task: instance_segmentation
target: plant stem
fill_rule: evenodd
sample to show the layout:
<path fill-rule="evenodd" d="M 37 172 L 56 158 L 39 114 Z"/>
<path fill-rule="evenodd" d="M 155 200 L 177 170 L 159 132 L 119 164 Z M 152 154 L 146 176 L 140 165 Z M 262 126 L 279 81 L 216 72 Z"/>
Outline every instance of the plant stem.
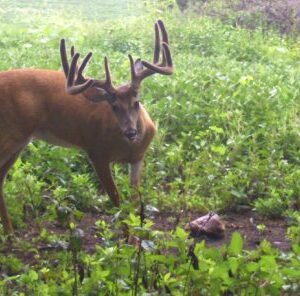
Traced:
<path fill-rule="evenodd" d="M 78 289 L 77 272 L 77 254 L 76 250 L 73 250 L 72 254 L 73 256 L 72 260 L 73 262 L 74 278 L 73 295 L 74 296 L 78 296 Z"/>

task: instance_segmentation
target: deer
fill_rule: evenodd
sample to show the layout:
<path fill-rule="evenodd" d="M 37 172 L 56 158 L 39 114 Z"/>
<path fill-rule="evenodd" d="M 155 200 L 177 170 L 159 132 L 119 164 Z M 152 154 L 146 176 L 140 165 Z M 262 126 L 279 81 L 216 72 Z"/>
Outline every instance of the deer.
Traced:
<path fill-rule="evenodd" d="M 156 132 L 156 127 L 140 100 L 140 89 L 142 81 L 153 74 L 171 75 L 174 70 L 169 44 L 167 31 L 162 21 L 158 20 L 154 26 L 155 37 L 153 61 L 149 62 L 139 58 L 134 60 L 132 55 L 128 55 L 130 65 L 131 81 L 118 87 L 113 85 L 108 59 L 104 57 L 105 78 L 101 80 L 85 77 L 83 73 L 93 55 L 90 51 L 82 60 L 81 64 L 78 62 L 80 55 L 72 45 L 70 53 L 72 59 L 68 58 L 65 38 L 60 41 L 60 54 L 63 71 L 24 68 L 0 72 L 0 216 L 5 234 L 13 234 L 13 228 L 4 199 L 3 185 L 8 172 L 29 142 L 36 139 L 60 146 L 80 149 L 85 151 L 96 172 L 102 186 L 110 198 L 114 206 L 120 207 L 121 198 L 112 176 L 111 163 L 128 163 L 130 167 L 130 183 L 133 189 L 137 190 L 140 182 L 140 177 L 145 154 Z"/>

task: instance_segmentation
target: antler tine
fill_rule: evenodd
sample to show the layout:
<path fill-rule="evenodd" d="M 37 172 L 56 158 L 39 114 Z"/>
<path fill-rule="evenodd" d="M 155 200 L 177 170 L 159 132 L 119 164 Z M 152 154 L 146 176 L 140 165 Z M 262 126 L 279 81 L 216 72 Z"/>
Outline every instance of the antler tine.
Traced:
<path fill-rule="evenodd" d="M 66 48 L 64 39 L 62 39 L 60 45 L 60 49 L 62 64 L 65 75 L 67 79 L 67 92 L 74 95 L 86 91 L 89 87 L 94 87 L 101 88 L 110 93 L 114 93 L 115 89 L 112 83 L 108 60 L 106 56 L 104 59 L 104 65 L 106 78 L 105 80 L 85 79 L 82 73 L 89 62 L 92 56 L 92 52 L 90 52 L 86 55 L 78 69 L 77 64 L 80 54 L 75 52 L 74 46 L 72 46 L 70 51 L 72 59 L 71 61 L 71 65 L 69 65 L 67 57 Z"/>
<path fill-rule="evenodd" d="M 71 55 L 71 58 L 73 58 L 76 52 L 75 51 L 75 47 L 73 46 L 72 45 L 70 51 Z M 75 70 L 77 74 L 78 68 L 76 65 L 76 70 Z"/>
<path fill-rule="evenodd" d="M 160 37 L 158 23 L 155 23 L 155 27 L 154 25 L 155 31 L 155 47 L 154 54 L 153 63 L 157 63 L 159 61 L 160 49 Z"/>
<path fill-rule="evenodd" d="M 76 94 L 80 93 L 86 90 L 92 86 L 94 82 L 92 79 L 86 80 L 83 84 L 75 85 L 74 84 L 74 80 L 77 66 L 77 62 L 79 58 L 79 53 L 76 53 L 73 57 L 68 75 L 67 80 L 67 89 L 68 93 L 73 94 L 73 95 Z M 86 62 L 88 55 L 85 59 Z M 89 59 L 91 56 L 90 54 Z"/>
<path fill-rule="evenodd" d="M 74 82 L 75 74 L 78 60 L 80 55 L 81 54 L 77 53 L 73 56 L 71 63 L 68 74 L 67 81 L 67 87 L 68 89 L 72 87 Z"/>
<path fill-rule="evenodd" d="M 166 62 L 168 66 L 173 68 L 173 63 L 170 50 L 169 45 L 166 43 L 161 44 L 163 45 L 164 53 L 165 54 L 164 57 L 166 60 Z"/>
<path fill-rule="evenodd" d="M 131 75 L 131 79 L 133 82 L 136 78 L 136 73 L 134 67 L 134 62 L 133 58 L 131 54 L 129 54 L 128 56 L 130 63 Z"/>
<path fill-rule="evenodd" d="M 62 64 L 64 73 L 67 79 L 67 83 L 66 87 L 68 93 L 73 94 L 77 94 L 83 92 L 92 86 L 94 82 L 92 79 L 85 79 L 82 74 L 83 71 L 90 59 L 93 53 L 89 53 L 84 59 L 81 65 L 77 71 L 77 64 L 79 57 L 79 53 L 75 53 L 74 47 L 72 46 L 71 50 L 72 60 L 70 66 L 68 62 L 66 50 L 65 39 L 62 39 L 60 43 L 60 51 Z"/>
<path fill-rule="evenodd" d="M 105 56 L 104 60 L 105 72 L 106 79 L 106 83 L 108 86 L 112 86 L 112 82 L 111 77 L 109 66 L 108 58 Z"/>
<path fill-rule="evenodd" d="M 115 87 L 114 87 L 112 82 L 111 75 L 109 67 L 109 62 L 107 57 L 105 57 L 104 60 L 105 76 L 105 80 L 94 80 L 94 85 L 92 86 L 103 89 L 107 92 L 111 94 L 115 93 L 116 91 Z"/>
<path fill-rule="evenodd" d="M 60 46 L 60 51 L 62 64 L 65 75 L 67 78 L 69 71 L 69 65 L 68 63 L 66 50 L 65 43 L 65 39 L 61 39 Z"/>
<path fill-rule="evenodd" d="M 132 82 L 132 86 L 135 87 L 139 85 L 143 79 L 153 74 L 158 73 L 164 75 L 170 75 L 174 72 L 173 64 L 168 42 L 169 42 L 167 32 L 163 22 L 159 19 L 155 24 L 155 43 L 153 63 L 148 62 L 143 60 L 140 62 L 142 66 L 146 67 L 146 69 L 138 70 L 133 63 L 132 57 L 129 55 L 131 70 Z M 159 62 L 160 53 L 162 53 L 162 59 L 160 63 Z"/>
<path fill-rule="evenodd" d="M 161 31 L 162 35 L 162 41 L 168 44 L 169 44 L 168 38 L 168 34 L 165 28 L 164 24 L 162 20 L 158 20 L 157 23 Z"/>
<path fill-rule="evenodd" d="M 75 47 L 73 46 L 72 45 L 70 50 L 71 56 L 71 58 L 73 58 L 75 54 Z"/>
<path fill-rule="evenodd" d="M 146 61 L 142 61 L 142 64 L 147 68 L 153 72 L 149 74 L 146 76 L 157 73 L 164 75 L 170 75 L 172 74 L 174 70 L 173 68 L 173 64 L 169 47 L 166 43 L 164 43 L 162 44 L 163 48 L 163 57 L 162 62 L 158 65 L 153 64 Z"/>
<path fill-rule="evenodd" d="M 94 82 L 91 78 L 90 80 L 85 81 L 83 84 L 79 85 L 75 85 L 69 88 L 67 88 L 68 92 L 68 93 L 73 95 L 81 93 L 85 91 L 91 87 L 93 86 Z"/>
<path fill-rule="evenodd" d="M 80 93 L 86 90 L 93 85 L 93 80 L 90 79 L 86 81 L 82 84 L 76 85 L 74 85 L 74 80 L 77 67 L 77 62 L 79 58 L 79 53 L 76 53 L 73 57 L 68 75 L 67 82 L 67 92 L 73 95 Z"/>
<path fill-rule="evenodd" d="M 81 64 L 77 72 L 77 76 L 79 78 L 77 79 L 84 80 L 84 78 L 82 74 L 83 71 L 90 60 L 92 56 L 92 52 L 89 52 L 84 59 Z"/>

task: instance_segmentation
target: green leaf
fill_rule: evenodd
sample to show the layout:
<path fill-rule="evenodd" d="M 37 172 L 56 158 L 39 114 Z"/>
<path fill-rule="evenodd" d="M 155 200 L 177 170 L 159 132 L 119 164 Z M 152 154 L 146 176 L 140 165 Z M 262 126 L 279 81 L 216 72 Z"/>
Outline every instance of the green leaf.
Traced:
<path fill-rule="evenodd" d="M 216 146 L 217 145 L 212 145 L 211 148 L 212 151 L 218 154 L 223 155 L 226 153 L 226 147 L 224 145 L 220 145 Z"/>
<path fill-rule="evenodd" d="M 176 230 L 175 235 L 182 240 L 186 240 L 188 236 L 188 233 L 183 229 L 179 227 L 177 227 Z"/>
<path fill-rule="evenodd" d="M 228 249 L 231 255 L 235 256 L 240 255 L 243 249 L 243 239 L 240 233 L 236 232 L 235 231 L 232 235 L 230 244 Z"/>
<path fill-rule="evenodd" d="M 229 266 L 232 273 L 234 274 L 236 273 L 239 266 L 239 262 L 237 258 L 233 257 L 232 257 L 228 259 Z"/>
<path fill-rule="evenodd" d="M 224 134 L 224 130 L 222 128 L 215 126 L 210 126 L 210 128 L 209 126 L 210 130 L 215 131 L 215 132 L 220 134 Z"/>
<path fill-rule="evenodd" d="M 259 262 L 260 265 L 262 269 L 263 270 L 267 271 L 268 270 L 273 270 L 275 271 L 277 267 L 277 264 L 274 256 L 262 256 Z"/>
<path fill-rule="evenodd" d="M 28 284 L 29 284 L 38 280 L 38 273 L 33 270 L 29 270 L 28 273 L 22 275 L 20 279 L 23 283 Z"/>
<path fill-rule="evenodd" d="M 254 262 L 249 262 L 246 266 L 246 270 L 250 272 L 251 273 L 256 271 L 260 268 L 259 267 L 258 263 Z"/>

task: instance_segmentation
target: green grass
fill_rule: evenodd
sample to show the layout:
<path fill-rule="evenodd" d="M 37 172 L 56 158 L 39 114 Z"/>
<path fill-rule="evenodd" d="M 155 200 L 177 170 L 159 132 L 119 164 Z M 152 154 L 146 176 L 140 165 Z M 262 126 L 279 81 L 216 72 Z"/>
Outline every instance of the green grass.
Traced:
<path fill-rule="evenodd" d="M 250 205 L 262 215 L 274 217 L 290 215 L 292 221 L 299 221 L 297 211 L 300 206 L 299 166 L 300 162 L 300 50 L 298 39 L 283 38 L 272 32 L 250 31 L 233 27 L 211 19 L 185 15 L 158 7 L 146 8 L 141 15 L 138 8 L 131 17 L 124 17 L 124 11 L 102 13 L 99 3 L 96 10 L 86 5 L 78 14 L 56 6 L 28 6 L 27 2 L 18 2 L 16 8 L 11 1 L 0 2 L 0 70 L 24 67 L 60 69 L 58 46 L 60 38 L 64 37 L 84 54 L 91 50 L 95 53 L 87 74 L 97 78 L 103 75 L 102 60 L 105 55 L 109 56 L 115 81 L 120 83 L 129 79 L 128 53 L 147 59 L 152 57 L 153 22 L 159 18 L 164 20 L 169 32 L 176 73 L 170 77 L 153 76 L 144 83 L 141 99 L 158 125 L 158 133 L 147 155 L 143 178 L 143 196 L 146 202 L 167 209 L 191 208 L 198 211 L 235 209 L 242 204 Z M 149 266 L 158 269 L 159 286 L 163 291 L 167 285 L 177 295 L 183 295 L 195 287 L 206 295 L 219 295 L 227 290 L 238 291 L 247 285 L 250 295 L 279 295 L 283 284 L 290 285 L 287 289 L 297 289 L 297 258 L 299 254 L 297 224 L 290 230 L 295 246 L 290 259 L 264 244 L 258 252 L 243 253 L 238 246 L 238 252 L 210 250 L 200 246 L 196 252 L 204 266 L 200 273 L 190 271 L 190 265 L 186 263 L 186 236 L 180 231 L 169 235 L 171 240 L 163 243 L 160 234 L 148 232 L 157 245 L 155 251 L 147 253 Z M 28 209 L 37 222 L 56 218 L 57 205 L 70 207 L 74 210 L 84 211 L 95 205 L 107 208 L 106 197 L 98 195 L 96 178 L 84 155 L 77 151 L 49 146 L 43 143 L 32 143 L 12 171 L 5 185 L 6 197 L 15 227 L 24 227 L 24 208 Z M 116 279 L 124 279 L 117 285 L 124 296 L 133 286 L 128 259 L 137 255 L 135 248 L 125 245 L 118 246 L 107 236 L 108 248 L 99 248 L 94 256 L 81 253 L 81 259 L 92 272 L 82 287 L 81 295 L 95 295 L 91 291 L 104 288 L 106 295 L 115 295 Z M 2 281 L 0 287 L 9 294 L 14 284 L 27 295 L 68 295 L 61 291 L 70 291 L 73 281 L 70 265 L 71 255 L 66 252 L 52 256 L 61 261 L 59 267 L 52 267 L 40 262 L 36 267 L 11 267 L 22 271 L 21 277 Z M 126 200 L 130 197 L 126 167 L 116 166 L 115 173 L 118 186 Z M 181 256 L 169 259 L 158 256 L 159 250 L 176 246 Z M 254 272 L 257 286 L 262 285 L 261 294 L 256 294 L 255 289 L 248 281 Z M 137 233 L 135 221 L 128 221 L 133 225 L 132 232 Z M 275 275 L 270 267 L 277 269 L 280 276 Z M 106 226 L 102 230 L 108 235 L 110 229 Z M 10 4 L 7 13 L 3 3 Z M 214 268 L 221 263 L 222 269 Z M 264 275 L 270 279 L 265 283 Z M 122 258 L 120 264 L 115 258 Z"/>
<path fill-rule="evenodd" d="M 60 38 L 64 37 L 84 54 L 90 50 L 95 53 L 88 71 L 89 76 L 99 77 L 103 76 L 102 60 L 104 55 L 109 56 L 115 81 L 121 83 L 129 79 L 129 65 L 127 54 L 150 59 L 152 54 L 153 23 L 158 18 L 164 18 L 169 31 L 176 72 L 172 77 L 151 76 L 144 84 L 142 98 L 153 119 L 158 123 L 159 131 L 147 155 L 143 184 L 145 198 L 148 202 L 166 207 L 188 207 L 209 210 L 234 209 L 240 204 L 249 204 L 257 209 L 262 215 L 281 216 L 288 209 L 296 209 L 300 206 L 297 181 L 299 173 L 299 94 L 300 84 L 299 51 L 298 40 L 279 37 L 276 33 L 255 31 L 231 27 L 210 19 L 183 16 L 160 10 L 149 10 L 145 15 L 102 21 L 88 20 L 81 16 L 67 18 L 58 14 L 49 17 L 35 16 L 34 20 L 25 13 L 22 20 L 27 26 L 2 21 L 0 36 L 1 70 L 24 67 L 60 69 L 58 46 Z M 95 178 L 84 157 L 77 152 L 48 146 L 43 144 L 31 144 L 23 158 L 23 163 L 38 180 L 46 183 L 44 190 L 52 189 L 69 183 L 73 172 L 77 174 L 88 174 L 91 179 Z M 128 197 L 127 171 L 120 167 L 116 167 L 116 179 L 123 194 Z M 54 176 L 45 176 L 44 170 L 55 170 Z M 13 209 L 14 198 L 12 194 L 8 201 Z M 66 164 L 59 162 L 62 157 L 66 160 Z M 73 188 L 64 188 L 67 192 Z"/>
<path fill-rule="evenodd" d="M 31 0 L 27 1 L 25 0 L 21 1 L 5 0 L 0 1 L 0 10 L 4 14 L 2 19 L 9 23 L 23 23 L 23 18 L 19 16 L 34 15 L 39 15 L 45 17 L 61 14 L 62 12 L 66 14 L 66 19 L 70 17 L 77 18 L 79 15 L 82 20 L 100 20 L 118 18 L 139 15 L 143 12 L 144 5 L 143 7 L 142 1 L 132 0 L 116 0 L 104 1 L 106 0 L 80 1 L 76 0 L 68 1 L 64 0 L 60 1 L 56 0 L 48 1 L 37 1 Z"/>

